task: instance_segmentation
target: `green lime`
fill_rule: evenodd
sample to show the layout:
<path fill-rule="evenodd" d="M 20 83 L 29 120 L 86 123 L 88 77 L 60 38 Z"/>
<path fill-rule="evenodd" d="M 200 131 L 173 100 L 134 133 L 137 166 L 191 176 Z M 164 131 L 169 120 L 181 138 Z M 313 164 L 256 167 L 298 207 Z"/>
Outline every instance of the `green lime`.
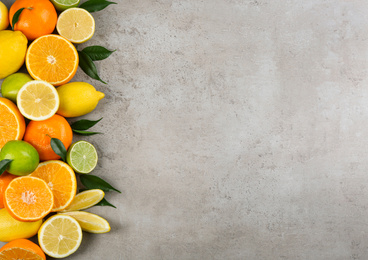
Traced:
<path fill-rule="evenodd" d="M 95 168 L 97 164 L 98 158 L 97 152 L 94 146 L 88 142 L 84 141 L 78 141 L 70 146 L 67 153 L 67 163 L 73 168 L 75 172 L 85 174 L 89 173 Z"/>
<path fill-rule="evenodd" d="M 25 73 L 14 73 L 4 79 L 2 84 L 1 87 L 1 92 L 2 96 L 11 100 L 15 103 L 16 103 L 16 98 L 19 91 L 22 86 L 26 83 L 33 80 L 33 78 L 29 75 Z"/>
<path fill-rule="evenodd" d="M 33 172 L 37 167 L 39 163 L 39 155 L 36 149 L 30 144 L 24 141 L 18 140 L 13 140 L 6 143 L 3 147 L 0 152 L 0 161 L 4 159 L 11 159 L 13 160 L 10 164 L 7 170 L 10 173 L 15 175 L 24 176 L 29 174 Z"/>
<path fill-rule="evenodd" d="M 81 0 L 51 0 L 51 1 L 55 7 L 57 11 L 63 11 L 69 8 L 76 7 L 77 7 L 80 1 Z"/>

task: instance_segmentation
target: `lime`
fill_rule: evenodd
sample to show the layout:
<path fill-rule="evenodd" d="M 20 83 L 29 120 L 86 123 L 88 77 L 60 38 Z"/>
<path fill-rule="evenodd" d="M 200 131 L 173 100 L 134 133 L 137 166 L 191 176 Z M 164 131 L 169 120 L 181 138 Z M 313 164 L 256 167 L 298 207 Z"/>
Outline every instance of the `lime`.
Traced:
<path fill-rule="evenodd" d="M 33 80 L 33 78 L 29 75 L 25 73 L 15 73 L 5 78 L 1 86 L 1 92 L 2 96 L 11 100 L 15 103 L 16 103 L 16 98 L 19 91 L 22 86 L 26 83 Z"/>
<path fill-rule="evenodd" d="M 7 170 L 10 173 L 15 175 L 24 176 L 29 174 L 33 172 L 37 167 L 39 163 L 39 155 L 36 149 L 30 144 L 24 141 L 18 140 L 13 140 L 6 143 L 3 147 L 0 152 L 0 161 L 5 159 L 9 159 L 14 160 L 10 164 Z"/>
<path fill-rule="evenodd" d="M 80 1 L 81 0 L 51 0 L 51 1 L 55 7 L 57 11 L 63 11 L 69 8 L 73 7 L 77 7 Z"/>
<path fill-rule="evenodd" d="M 80 173 L 86 174 L 90 172 L 96 167 L 98 159 L 98 156 L 95 147 L 91 144 L 85 141 L 78 141 L 70 146 L 67 153 L 67 163 L 73 168 L 75 172 Z"/>

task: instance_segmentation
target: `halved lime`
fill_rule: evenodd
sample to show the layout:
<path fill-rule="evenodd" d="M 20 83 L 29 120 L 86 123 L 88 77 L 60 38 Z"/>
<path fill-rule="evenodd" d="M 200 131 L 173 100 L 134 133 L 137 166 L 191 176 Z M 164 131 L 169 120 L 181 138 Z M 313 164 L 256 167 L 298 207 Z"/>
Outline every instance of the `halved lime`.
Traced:
<path fill-rule="evenodd" d="M 55 7 L 57 11 L 63 11 L 69 8 L 76 7 L 79 5 L 80 0 L 51 0 L 51 1 Z"/>
<path fill-rule="evenodd" d="M 89 173 L 95 168 L 97 164 L 98 158 L 97 152 L 94 146 L 88 142 L 84 141 L 78 141 L 70 146 L 67 153 L 67 163 L 73 168 L 75 172 L 85 174 Z"/>

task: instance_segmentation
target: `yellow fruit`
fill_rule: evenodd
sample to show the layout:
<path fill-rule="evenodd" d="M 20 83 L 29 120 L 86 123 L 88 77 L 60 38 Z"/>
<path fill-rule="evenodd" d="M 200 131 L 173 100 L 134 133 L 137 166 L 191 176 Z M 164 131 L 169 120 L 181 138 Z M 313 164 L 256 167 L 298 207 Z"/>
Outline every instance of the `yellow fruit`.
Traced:
<path fill-rule="evenodd" d="M 105 97 L 104 93 L 95 90 L 93 86 L 87 83 L 83 82 L 73 82 L 61 86 L 56 89 L 59 95 L 60 105 L 57 114 L 61 115 L 65 117 L 76 117 L 84 115 L 94 110 L 100 100 Z"/>
<path fill-rule="evenodd" d="M 3 30 L 4 30 L 9 26 L 9 22 L 8 11 L 7 7 L 0 1 L 0 31 Z"/>
<path fill-rule="evenodd" d="M 17 71 L 18 71 L 23 64 L 24 63 L 27 46 L 28 41 L 26 37 L 22 32 L 18 31 L 2 30 L 4 31 L 0 31 L 0 79 L 4 78 Z"/>
<path fill-rule="evenodd" d="M 95 214 L 89 213 L 90 212 L 78 211 L 70 211 L 72 212 L 68 212 L 62 213 L 68 215 L 76 219 L 80 225 L 83 231 L 85 231 L 91 233 L 105 233 L 109 232 L 111 228 L 110 227 L 109 223 L 103 218 Z"/>
<path fill-rule="evenodd" d="M 0 209 L 0 241 L 3 242 L 8 242 L 16 239 L 23 238 L 29 238 L 35 235 L 38 231 L 42 223 L 42 219 L 35 222 L 25 222 L 19 221 L 15 219 L 9 214 L 5 208 L 4 209 Z"/>
<path fill-rule="evenodd" d="M 72 202 L 64 211 L 64 212 L 68 211 L 72 211 L 83 210 L 91 207 L 95 205 L 101 201 L 104 197 L 104 195 L 105 195 L 103 191 L 99 189 L 90 189 L 92 190 L 87 190 L 79 193 L 75 196 L 73 201 Z"/>

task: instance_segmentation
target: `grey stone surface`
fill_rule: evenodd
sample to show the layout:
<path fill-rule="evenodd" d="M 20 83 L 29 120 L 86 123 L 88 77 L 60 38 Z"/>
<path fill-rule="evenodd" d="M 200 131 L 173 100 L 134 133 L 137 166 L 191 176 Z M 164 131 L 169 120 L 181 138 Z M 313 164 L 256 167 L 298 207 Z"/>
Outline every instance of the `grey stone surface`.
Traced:
<path fill-rule="evenodd" d="M 111 224 L 112 232 L 101 235 L 85 234 L 81 248 L 67 260 L 124 259 L 314 259 L 368 259 L 368 171 L 367 151 L 368 139 L 368 1 L 322 0 L 155 0 L 127 0 L 92 15 L 96 18 L 96 33 L 92 39 L 81 46 L 100 45 L 117 50 L 111 57 L 97 64 L 102 78 L 108 81 L 108 86 L 89 79 L 80 69 L 73 80 L 90 82 L 107 95 L 95 111 L 84 117 L 92 119 L 105 117 L 95 129 L 106 134 L 84 138 L 97 146 L 100 159 L 94 174 L 102 176 L 121 190 L 122 194 L 110 193 L 105 197 L 119 209 L 96 207 L 89 210 L 106 218 Z"/>

